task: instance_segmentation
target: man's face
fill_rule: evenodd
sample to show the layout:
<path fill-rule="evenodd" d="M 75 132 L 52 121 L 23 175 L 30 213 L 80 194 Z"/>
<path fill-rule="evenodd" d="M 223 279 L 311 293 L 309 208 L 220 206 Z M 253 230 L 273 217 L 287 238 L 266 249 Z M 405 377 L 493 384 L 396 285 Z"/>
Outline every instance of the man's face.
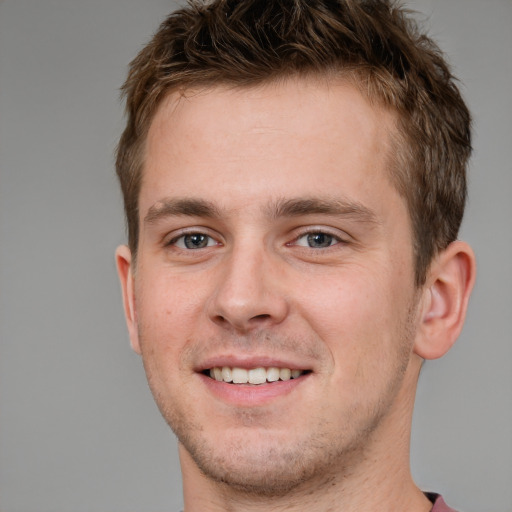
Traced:
<path fill-rule="evenodd" d="M 221 87 L 169 98 L 160 107 L 149 131 L 140 203 L 140 239 L 136 265 L 128 276 L 127 296 L 131 307 L 132 346 L 142 355 L 150 386 L 164 417 L 178 435 L 185 464 L 196 464 L 208 476 L 251 491 L 278 493 L 347 462 L 398 431 L 408 422 L 417 365 L 411 364 L 418 305 L 414 276 L 410 222 L 404 201 L 391 185 L 388 168 L 393 115 L 368 103 L 353 87 L 338 83 L 291 81 L 262 87 L 230 90 Z"/>

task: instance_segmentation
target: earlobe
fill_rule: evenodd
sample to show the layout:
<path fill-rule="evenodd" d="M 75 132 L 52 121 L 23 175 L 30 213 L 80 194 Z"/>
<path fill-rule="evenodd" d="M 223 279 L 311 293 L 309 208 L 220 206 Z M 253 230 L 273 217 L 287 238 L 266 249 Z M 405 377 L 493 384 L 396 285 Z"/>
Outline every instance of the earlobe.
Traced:
<path fill-rule="evenodd" d="M 124 309 L 128 329 L 132 348 L 136 353 L 141 354 L 140 345 L 138 336 L 137 315 L 134 291 L 134 281 L 132 267 L 132 257 L 130 249 L 127 246 L 123 245 L 117 248 L 115 255 L 118 274 L 121 285 Z"/>
<path fill-rule="evenodd" d="M 468 244 L 460 241 L 455 241 L 439 254 L 433 262 L 429 272 L 423 294 L 423 304 L 419 329 L 414 348 L 415 353 L 425 359 L 435 359 L 444 355 L 454 344 L 462 329 L 467 309 L 470 294 L 474 284 L 476 271 L 475 256 Z"/>

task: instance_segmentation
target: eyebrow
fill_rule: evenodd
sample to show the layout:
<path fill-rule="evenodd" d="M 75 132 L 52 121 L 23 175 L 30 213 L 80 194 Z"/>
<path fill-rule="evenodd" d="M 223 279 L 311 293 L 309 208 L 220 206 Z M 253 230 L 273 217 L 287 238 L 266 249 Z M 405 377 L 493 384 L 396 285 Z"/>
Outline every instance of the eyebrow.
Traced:
<path fill-rule="evenodd" d="M 277 200 L 269 206 L 269 216 L 273 218 L 286 217 L 295 217 L 316 214 L 339 216 L 350 218 L 357 221 L 373 224 L 378 224 L 377 216 L 373 211 L 362 204 L 358 202 L 335 198 L 316 198 L 302 198 L 286 200 Z"/>
<path fill-rule="evenodd" d="M 337 198 L 319 198 L 314 197 L 310 198 L 279 199 L 271 202 L 264 211 L 271 220 L 286 217 L 295 217 L 318 214 L 323 215 L 343 216 L 359 222 L 374 224 L 379 223 L 374 212 L 361 203 Z M 214 219 L 222 216 L 221 210 L 212 203 L 203 199 L 195 198 L 163 198 L 150 207 L 144 219 L 145 223 L 152 224 L 166 217 L 183 216 L 210 218 Z"/>
<path fill-rule="evenodd" d="M 159 201 L 150 207 L 144 219 L 145 223 L 152 224 L 163 218 L 175 216 L 192 216 L 208 218 L 216 218 L 220 217 L 220 212 L 211 202 L 200 199 L 192 198 L 166 198 Z"/>

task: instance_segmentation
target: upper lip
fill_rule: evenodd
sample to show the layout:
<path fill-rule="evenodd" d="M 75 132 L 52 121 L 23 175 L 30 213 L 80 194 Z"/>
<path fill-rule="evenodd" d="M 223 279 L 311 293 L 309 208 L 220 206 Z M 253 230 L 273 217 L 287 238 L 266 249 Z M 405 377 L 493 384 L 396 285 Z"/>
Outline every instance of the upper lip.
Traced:
<path fill-rule="evenodd" d="M 274 367 L 279 368 L 288 368 L 292 370 L 310 370 L 312 365 L 308 363 L 293 361 L 287 358 L 280 358 L 265 356 L 250 356 L 218 355 L 209 357 L 196 366 L 195 371 L 200 372 L 216 367 L 232 367 L 248 369 L 257 368 L 261 367 L 266 368 Z"/>

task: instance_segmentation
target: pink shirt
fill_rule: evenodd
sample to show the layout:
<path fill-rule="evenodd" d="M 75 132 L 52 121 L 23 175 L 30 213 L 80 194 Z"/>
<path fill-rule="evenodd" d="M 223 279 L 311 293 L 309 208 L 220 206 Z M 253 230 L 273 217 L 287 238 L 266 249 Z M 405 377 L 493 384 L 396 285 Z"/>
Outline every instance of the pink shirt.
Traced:
<path fill-rule="evenodd" d="M 455 510 L 446 505 L 445 501 L 443 500 L 442 496 L 432 493 L 426 493 L 427 497 L 434 503 L 433 509 L 432 507 L 431 512 L 456 512 Z"/>

